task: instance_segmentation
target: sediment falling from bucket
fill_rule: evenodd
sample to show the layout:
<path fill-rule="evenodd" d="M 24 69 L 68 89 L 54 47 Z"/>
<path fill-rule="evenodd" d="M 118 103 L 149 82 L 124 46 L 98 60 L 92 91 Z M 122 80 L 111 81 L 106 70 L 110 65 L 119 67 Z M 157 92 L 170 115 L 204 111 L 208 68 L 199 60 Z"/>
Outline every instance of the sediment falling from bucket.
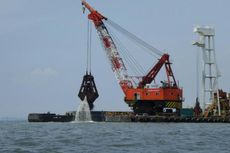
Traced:
<path fill-rule="evenodd" d="M 80 104 L 76 113 L 75 120 L 77 122 L 88 122 L 92 121 L 91 116 L 91 115 L 88 102 L 87 103 L 87 98 L 84 99 L 84 100 L 80 102 Z"/>

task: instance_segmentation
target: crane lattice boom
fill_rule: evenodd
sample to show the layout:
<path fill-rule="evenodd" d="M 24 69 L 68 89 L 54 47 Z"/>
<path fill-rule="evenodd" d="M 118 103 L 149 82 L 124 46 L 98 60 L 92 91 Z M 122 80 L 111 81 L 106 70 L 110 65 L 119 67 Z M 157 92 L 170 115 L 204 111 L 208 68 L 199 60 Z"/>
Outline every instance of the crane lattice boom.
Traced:
<path fill-rule="evenodd" d="M 115 74 L 116 77 L 119 82 L 120 85 L 124 92 L 127 88 L 132 86 L 132 82 L 128 77 L 127 69 L 126 68 L 123 61 L 118 52 L 115 44 L 108 31 L 103 22 L 103 20 L 104 20 L 108 19 L 102 15 L 92 8 L 89 4 L 84 1 L 82 1 L 82 4 L 90 11 L 90 15 L 89 13 L 88 18 L 94 22 L 96 28 L 100 39 L 106 52 L 107 58 L 108 58 L 111 65 L 112 69 Z"/>

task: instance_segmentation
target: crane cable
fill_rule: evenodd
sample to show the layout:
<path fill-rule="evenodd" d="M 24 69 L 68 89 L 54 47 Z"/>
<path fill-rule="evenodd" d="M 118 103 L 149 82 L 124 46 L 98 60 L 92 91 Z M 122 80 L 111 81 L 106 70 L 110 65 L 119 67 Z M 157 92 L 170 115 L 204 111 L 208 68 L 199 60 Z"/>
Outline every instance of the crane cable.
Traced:
<path fill-rule="evenodd" d="M 112 38 L 116 43 L 116 45 L 118 48 L 121 54 L 124 58 L 123 58 L 128 65 L 131 69 L 136 75 L 144 75 L 145 73 L 144 69 L 141 65 L 133 56 L 130 52 L 125 46 L 120 39 L 116 36 L 111 28 L 108 29 Z"/>
<path fill-rule="evenodd" d="M 87 55 L 86 68 L 87 75 L 89 71 L 89 74 L 91 74 L 91 55 L 92 41 L 92 25 L 90 21 L 88 19 L 87 30 Z"/>
<path fill-rule="evenodd" d="M 107 22 L 105 23 L 107 23 L 114 28 L 123 34 L 124 34 L 131 39 L 142 46 L 143 47 L 149 50 L 150 51 L 151 51 L 159 56 L 162 56 L 163 54 L 163 52 L 157 49 L 144 41 L 128 31 L 116 23 L 108 19 L 106 20 Z"/>

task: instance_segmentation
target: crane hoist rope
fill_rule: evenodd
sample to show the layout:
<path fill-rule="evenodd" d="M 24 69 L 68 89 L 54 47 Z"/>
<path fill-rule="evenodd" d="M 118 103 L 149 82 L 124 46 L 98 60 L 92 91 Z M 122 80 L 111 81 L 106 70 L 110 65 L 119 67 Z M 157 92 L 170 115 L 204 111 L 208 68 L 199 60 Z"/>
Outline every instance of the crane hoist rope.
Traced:
<path fill-rule="evenodd" d="M 78 96 L 82 101 L 86 98 L 89 105 L 90 110 L 92 110 L 94 107 L 94 102 L 98 97 L 99 96 L 94 79 L 93 75 L 91 73 L 91 58 L 92 40 L 92 25 L 90 21 L 88 19 L 87 26 L 87 44 L 86 68 L 86 73 L 83 77 L 82 83 L 79 91 Z"/>
<path fill-rule="evenodd" d="M 92 42 L 92 25 L 90 21 L 88 19 L 87 28 L 87 50 L 86 65 L 86 73 L 87 71 L 90 75 L 91 73 L 91 56 Z"/>

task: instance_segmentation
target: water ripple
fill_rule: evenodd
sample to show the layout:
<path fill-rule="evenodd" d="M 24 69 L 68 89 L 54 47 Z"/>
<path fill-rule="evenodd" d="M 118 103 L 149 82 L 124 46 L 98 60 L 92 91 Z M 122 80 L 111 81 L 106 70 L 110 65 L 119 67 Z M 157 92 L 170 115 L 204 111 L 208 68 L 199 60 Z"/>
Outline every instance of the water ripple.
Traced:
<path fill-rule="evenodd" d="M 0 121 L 0 152 L 3 153 L 7 152 L 30 153 L 58 153 L 87 152 L 92 153 L 96 152 L 117 153 L 167 153 L 167 152 L 174 153 L 186 152 L 187 153 L 207 153 L 211 152 L 226 153 L 230 153 L 230 148 L 228 147 L 230 138 L 230 124 L 204 124 L 182 123 L 95 123 L 39 123 L 28 123 L 25 121 Z"/>

